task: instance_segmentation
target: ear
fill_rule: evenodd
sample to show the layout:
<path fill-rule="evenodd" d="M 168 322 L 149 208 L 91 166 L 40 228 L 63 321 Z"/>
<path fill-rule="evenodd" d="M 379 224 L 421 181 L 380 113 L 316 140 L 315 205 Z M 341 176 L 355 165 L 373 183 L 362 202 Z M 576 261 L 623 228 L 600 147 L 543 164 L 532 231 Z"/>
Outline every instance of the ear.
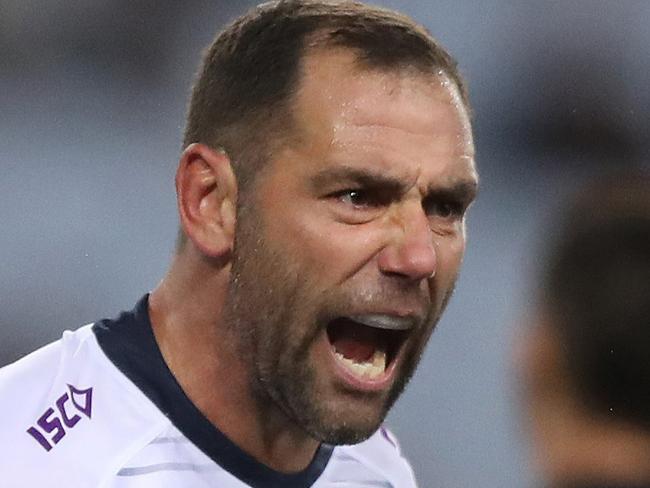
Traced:
<path fill-rule="evenodd" d="M 223 151 L 213 149 L 203 144 L 195 143 L 188 146 L 182 153 L 175 180 L 181 225 L 188 239 L 206 256 L 215 258 L 227 256 L 232 250 L 234 242 L 236 200 L 237 196 L 237 184 L 228 155 Z"/>

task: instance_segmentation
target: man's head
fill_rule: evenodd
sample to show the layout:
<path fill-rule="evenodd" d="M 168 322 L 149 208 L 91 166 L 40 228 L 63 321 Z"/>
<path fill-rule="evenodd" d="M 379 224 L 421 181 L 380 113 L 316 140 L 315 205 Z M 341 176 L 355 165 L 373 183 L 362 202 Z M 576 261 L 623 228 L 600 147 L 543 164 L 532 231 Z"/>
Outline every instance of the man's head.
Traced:
<path fill-rule="evenodd" d="M 395 14 L 353 3 L 288 2 L 264 5 L 233 24 L 211 47 L 191 102 L 186 143 L 201 142 L 185 149 L 185 162 L 207 155 L 196 175 L 223 173 L 224 164 L 232 169 L 234 178 L 214 179 L 215 195 L 190 208 L 184 195 L 191 184 L 180 183 L 181 222 L 190 241 L 208 257 L 226 259 L 230 282 L 222 318 L 236 338 L 240 360 L 249 373 L 251 390 L 262 406 L 276 409 L 315 438 L 332 443 L 355 443 L 375 431 L 413 372 L 428 339 L 453 290 L 465 247 L 465 213 L 475 196 L 477 180 L 466 96 L 453 62 L 422 28 Z M 215 210 L 217 222 L 230 222 L 218 212 L 234 199 L 237 203 L 232 250 L 214 245 L 201 220 L 188 217 Z M 209 146 L 226 150 L 216 155 Z M 178 181 L 191 181 L 181 174 Z"/>
<path fill-rule="evenodd" d="M 607 438 L 614 439 L 614 430 L 646 433 L 641 437 L 650 437 L 650 291 L 650 175 L 641 171 L 613 175 L 586 188 L 573 203 L 565 208 L 545 267 L 540 295 L 540 314 L 527 344 L 524 364 L 529 407 L 542 463 L 565 463 L 570 456 L 556 454 L 558 444 L 571 445 L 569 437 L 577 438 L 576 431 L 590 432 L 593 447 L 594 432 L 610 432 Z M 563 415 L 570 411 L 572 422 L 553 427 Z M 563 432 L 567 438 L 560 440 L 557 432 Z M 610 458 L 615 460 L 614 451 L 610 445 Z"/>
<path fill-rule="evenodd" d="M 184 147 L 197 142 L 224 149 L 231 159 L 240 187 L 250 181 L 263 163 L 282 145 L 295 136 L 294 99 L 299 90 L 304 72 L 304 62 L 313 53 L 325 49 L 345 48 L 355 52 L 355 65 L 366 70 L 390 71 L 408 71 L 429 74 L 442 70 L 456 86 L 467 110 L 469 106 L 464 83 L 452 58 L 424 29 L 407 17 L 394 12 L 354 2 L 290 1 L 264 3 L 236 20 L 219 34 L 204 56 L 204 61 L 192 92 L 184 138 Z"/>

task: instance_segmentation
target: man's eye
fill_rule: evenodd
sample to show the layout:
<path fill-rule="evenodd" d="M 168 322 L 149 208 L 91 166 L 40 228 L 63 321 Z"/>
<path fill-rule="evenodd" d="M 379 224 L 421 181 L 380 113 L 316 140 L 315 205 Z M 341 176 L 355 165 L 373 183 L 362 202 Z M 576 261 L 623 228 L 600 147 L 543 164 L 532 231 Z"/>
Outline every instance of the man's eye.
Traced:
<path fill-rule="evenodd" d="M 380 203 L 377 199 L 373 197 L 371 193 L 363 190 L 355 189 L 349 189 L 337 193 L 337 197 L 341 202 L 357 207 L 377 207 Z"/>
<path fill-rule="evenodd" d="M 433 201 L 431 202 L 426 202 L 425 207 L 425 212 L 431 217 L 437 217 L 445 219 L 452 219 L 462 217 L 464 210 L 463 205 L 457 202 L 443 201 Z"/>
<path fill-rule="evenodd" d="M 367 188 L 350 188 L 342 190 L 338 190 L 327 195 L 327 198 L 335 215 L 343 222 L 350 224 L 356 224 L 367 223 L 382 214 L 392 202 L 391 194 L 381 189 Z"/>

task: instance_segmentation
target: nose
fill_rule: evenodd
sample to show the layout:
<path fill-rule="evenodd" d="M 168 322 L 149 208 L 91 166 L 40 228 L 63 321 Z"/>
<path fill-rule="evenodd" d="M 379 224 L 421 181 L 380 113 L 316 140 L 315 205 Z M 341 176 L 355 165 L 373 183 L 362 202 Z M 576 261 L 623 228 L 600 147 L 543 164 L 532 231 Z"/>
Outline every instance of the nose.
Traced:
<path fill-rule="evenodd" d="M 437 257 L 429 221 L 420 204 L 417 207 L 407 211 L 403 211 L 401 216 L 397 217 L 399 223 L 396 227 L 389 242 L 380 252 L 378 258 L 378 264 L 382 273 L 390 275 L 397 275 L 415 281 L 434 277 L 437 266 Z"/>

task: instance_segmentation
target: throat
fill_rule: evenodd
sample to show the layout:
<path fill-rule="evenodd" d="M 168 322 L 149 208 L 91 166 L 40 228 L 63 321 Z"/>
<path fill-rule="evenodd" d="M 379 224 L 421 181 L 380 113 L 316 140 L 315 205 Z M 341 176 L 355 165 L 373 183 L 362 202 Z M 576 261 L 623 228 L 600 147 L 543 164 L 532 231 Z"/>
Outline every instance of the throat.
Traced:
<path fill-rule="evenodd" d="M 239 428 L 236 437 L 226 434 L 241 449 L 259 462 L 279 473 L 292 474 L 303 471 L 323 457 L 329 457 L 329 452 L 325 446 L 321 450 L 321 440 L 309 433 L 304 427 L 302 423 L 298 421 L 292 405 L 275 401 L 268 391 L 261 391 L 257 390 L 254 394 L 256 408 L 246 419 L 239 415 L 237 420 Z"/>

